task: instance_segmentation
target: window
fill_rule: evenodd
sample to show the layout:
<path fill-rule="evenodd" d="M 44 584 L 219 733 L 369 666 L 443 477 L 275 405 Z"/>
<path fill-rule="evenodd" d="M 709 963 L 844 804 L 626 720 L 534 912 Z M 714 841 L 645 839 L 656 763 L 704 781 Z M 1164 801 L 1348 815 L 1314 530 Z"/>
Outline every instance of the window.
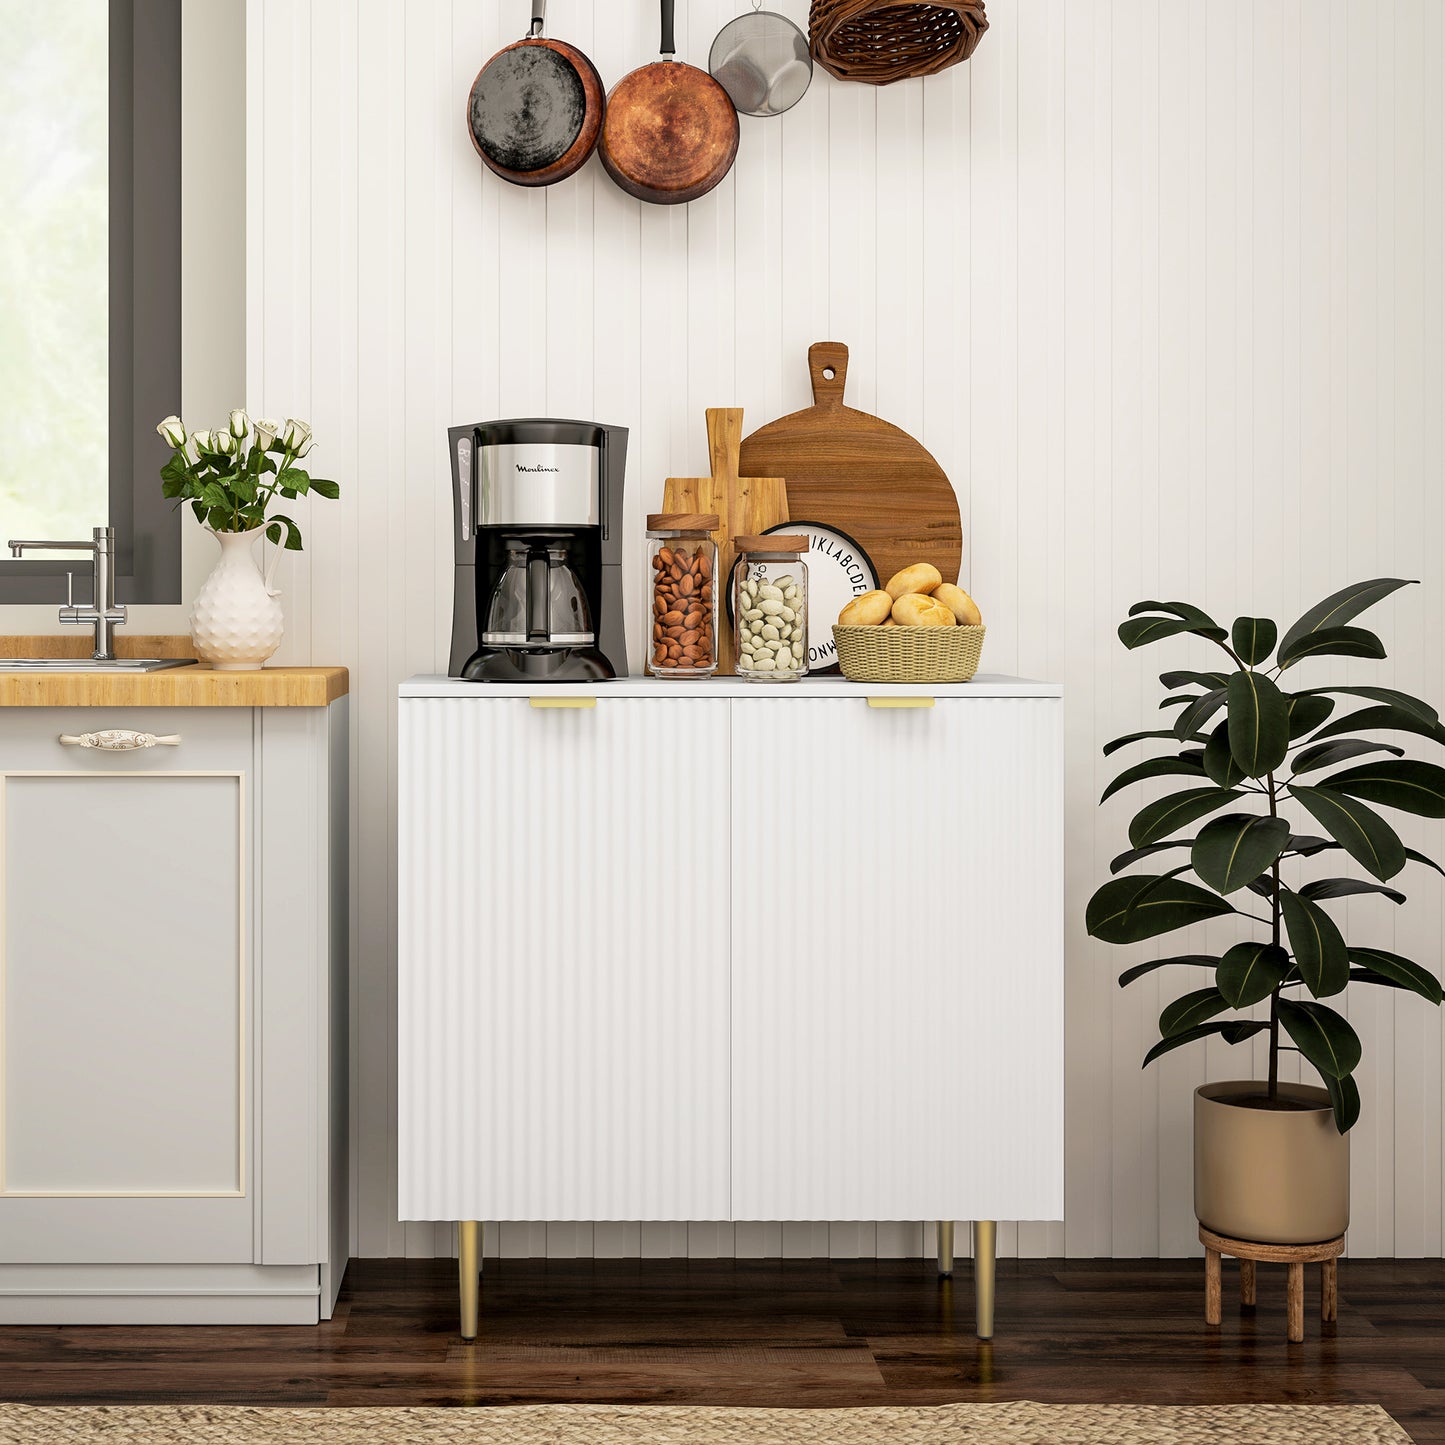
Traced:
<path fill-rule="evenodd" d="M 59 5 L 0 0 L 0 210 L 0 539 L 88 539 L 93 527 L 109 523 L 117 532 L 119 600 L 130 602 L 175 602 L 180 593 L 180 521 L 160 495 L 157 473 L 169 453 L 152 428 L 160 417 L 180 407 L 180 0 L 67 0 Z M 66 570 L 81 570 L 59 553 L 13 561 L 0 546 L 0 602 L 64 600 Z"/>

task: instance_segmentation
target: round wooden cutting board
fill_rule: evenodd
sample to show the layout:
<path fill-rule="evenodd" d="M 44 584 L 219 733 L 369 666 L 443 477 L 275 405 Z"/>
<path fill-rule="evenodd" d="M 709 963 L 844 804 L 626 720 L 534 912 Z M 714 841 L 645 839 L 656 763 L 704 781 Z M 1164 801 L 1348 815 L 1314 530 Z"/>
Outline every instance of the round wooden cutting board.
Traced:
<path fill-rule="evenodd" d="M 746 475 L 784 477 L 790 514 L 832 526 L 857 540 L 873 560 L 881 586 L 897 571 L 915 562 L 931 562 L 950 582 L 958 577 L 962 556 L 961 520 L 956 495 L 945 473 L 925 447 L 901 429 L 877 417 L 843 405 L 848 359 L 846 344 L 820 341 L 809 348 L 809 361 L 815 405 L 763 426 L 742 441 L 739 469 Z"/>

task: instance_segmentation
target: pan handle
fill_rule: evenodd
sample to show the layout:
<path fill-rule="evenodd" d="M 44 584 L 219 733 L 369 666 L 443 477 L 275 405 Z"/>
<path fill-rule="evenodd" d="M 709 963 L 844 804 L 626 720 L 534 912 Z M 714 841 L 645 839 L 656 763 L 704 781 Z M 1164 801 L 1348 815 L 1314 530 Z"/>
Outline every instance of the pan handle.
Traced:
<path fill-rule="evenodd" d="M 530 38 L 538 38 L 542 35 L 545 25 L 546 0 L 533 0 L 530 33 Z"/>
<path fill-rule="evenodd" d="M 670 59 L 675 55 L 676 51 L 674 18 L 675 14 L 675 0 L 661 0 L 661 38 L 660 53 Z"/>

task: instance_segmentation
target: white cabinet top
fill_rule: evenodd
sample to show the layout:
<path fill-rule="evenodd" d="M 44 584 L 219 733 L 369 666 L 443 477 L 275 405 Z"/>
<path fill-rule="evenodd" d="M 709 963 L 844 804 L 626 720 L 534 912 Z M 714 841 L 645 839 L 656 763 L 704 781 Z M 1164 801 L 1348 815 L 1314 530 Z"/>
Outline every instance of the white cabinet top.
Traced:
<path fill-rule="evenodd" d="M 417 675 L 399 685 L 401 698 L 574 696 L 665 697 L 743 697 L 761 699 L 795 697 L 821 698 L 919 697 L 994 699 L 1003 698 L 1061 698 L 1062 684 L 981 673 L 972 682 L 949 684 L 868 684 L 851 682 L 836 676 L 808 677 L 789 683 L 754 683 L 730 677 L 685 681 L 636 676 L 609 681 L 543 684 L 473 682 L 441 676 Z"/>

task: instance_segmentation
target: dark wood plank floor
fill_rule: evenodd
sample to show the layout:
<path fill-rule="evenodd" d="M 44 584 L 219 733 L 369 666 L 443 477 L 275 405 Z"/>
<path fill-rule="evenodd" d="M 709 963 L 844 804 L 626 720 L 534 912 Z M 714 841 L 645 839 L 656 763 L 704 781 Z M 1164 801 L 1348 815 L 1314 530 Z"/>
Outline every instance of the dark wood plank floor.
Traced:
<path fill-rule="evenodd" d="M 1283 1272 L 1260 1266 L 1260 1307 L 1240 1312 L 1236 1277 L 1227 1265 L 1225 1323 L 1213 1331 L 1202 1324 L 1202 1262 L 1004 1261 L 998 1267 L 998 1338 L 989 1346 L 973 1338 L 969 1265 L 954 1284 L 940 1283 L 925 1261 L 489 1261 L 484 1279 L 482 1338 L 469 1347 L 457 1336 L 453 1266 L 441 1262 L 355 1261 L 349 1270 L 336 1318 L 320 1327 L 0 1327 L 0 1399 L 40 1403 L 147 1402 L 445 1406 L 553 1401 L 644 1402 L 820 1406 L 1025 1398 L 1048 1401 L 1380 1403 L 1420 1441 L 1445 1442 L 1445 1262 L 1342 1262 L 1338 1324 L 1320 1327 L 1317 1271 L 1310 1270 L 1305 1344 L 1286 1343 Z"/>

